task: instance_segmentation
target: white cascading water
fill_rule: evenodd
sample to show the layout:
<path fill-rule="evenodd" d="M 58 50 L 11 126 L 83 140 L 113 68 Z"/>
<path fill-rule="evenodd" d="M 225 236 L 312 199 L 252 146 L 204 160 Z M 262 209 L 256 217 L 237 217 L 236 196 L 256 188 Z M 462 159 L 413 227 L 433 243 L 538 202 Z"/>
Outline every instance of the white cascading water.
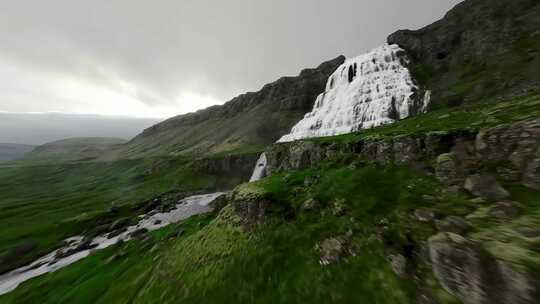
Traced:
<path fill-rule="evenodd" d="M 398 46 L 385 44 L 369 52 L 354 58 L 347 59 L 328 79 L 325 92 L 319 95 L 315 102 L 313 110 L 305 115 L 303 119 L 294 126 L 290 133 L 280 138 L 277 142 L 287 142 L 307 138 L 331 136 L 349 133 L 390 123 L 426 111 L 430 100 L 430 92 L 426 91 L 423 100 L 419 101 L 413 97 L 418 90 L 406 65 L 409 63 L 404 50 Z M 260 180 L 266 176 L 266 156 L 263 152 L 256 165 L 250 182 Z"/>
<path fill-rule="evenodd" d="M 251 177 L 250 182 L 258 181 L 266 176 L 267 161 L 266 154 L 262 153 L 257 161 Z"/>
<path fill-rule="evenodd" d="M 413 80 L 409 71 L 405 66 L 408 62 L 403 49 L 396 45 L 384 45 L 367 53 L 354 58 L 348 59 L 329 77 L 325 92 L 319 95 L 314 105 L 312 112 L 307 113 L 304 118 L 293 127 L 291 133 L 282 137 L 278 142 L 288 142 L 305 138 L 332 136 L 349 133 L 390 123 L 425 111 L 429 102 L 429 93 L 426 93 L 423 101 L 417 102 L 413 96 L 418 89 Z"/>

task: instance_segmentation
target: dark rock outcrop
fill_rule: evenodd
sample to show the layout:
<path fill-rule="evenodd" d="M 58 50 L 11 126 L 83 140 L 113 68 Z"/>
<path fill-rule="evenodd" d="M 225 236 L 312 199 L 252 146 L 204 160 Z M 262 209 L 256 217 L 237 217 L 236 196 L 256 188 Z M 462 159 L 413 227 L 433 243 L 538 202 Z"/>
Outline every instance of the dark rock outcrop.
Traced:
<path fill-rule="evenodd" d="M 351 241 L 352 234 L 350 232 L 342 236 L 339 236 L 326 239 L 316 244 L 315 249 L 319 256 L 319 263 L 322 265 L 327 265 L 337 263 L 342 261 L 346 259 L 351 256 L 356 256 L 358 249 Z"/>
<path fill-rule="evenodd" d="M 458 216 L 450 216 L 444 219 L 436 221 L 436 226 L 439 231 L 444 232 L 449 232 L 461 235 L 471 230 L 472 226 L 463 218 Z"/>
<path fill-rule="evenodd" d="M 536 189 L 540 189 L 540 119 L 534 119 L 512 124 L 502 125 L 486 130 L 480 132 L 476 138 L 475 147 L 477 157 L 493 164 L 499 165 L 497 171 L 501 177 L 509 181 L 520 181 L 527 186 Z"/>
<path fill-rule="evenodd" d="M 272 205 L 270 200 L 256 187 L 252 187 L 251 184 L 245 184 L 236 188 L 225 197 L 225 204 L 230 204 L 234 212 L 240 219 L 243 226 L 248 229 L 265 221 Z"/>
<path fill-rule="evenodd" d="M 195 161 L 194 165 L 196 170 L 201 173 L 214 176 L 217 178 L 217 187 L 224 189 L 229 189 L 243 182 L 248 181 L 253 171 L 254 166 L 259 156 L 259 153 L 246 153 L 248 154 L 230 155 L 219 157 L 214 157 L 199 159 Z"/>
<path fill-rule="evenodd" d="M 496 97 L 521 95 L 533 90 L 538 90 L 540 83 L 540 3 L 536 0 L 466 0 L 459 4 L 445 15 L 443 19 L 418 30 L 401 30 L 389 35 L 388 43 L 397 44 L 406 50 L 414 60 L 412 71 L 415 77 L 433 91 L 432 99 L 435 106 L 473 101 L 485 97 Z"/>

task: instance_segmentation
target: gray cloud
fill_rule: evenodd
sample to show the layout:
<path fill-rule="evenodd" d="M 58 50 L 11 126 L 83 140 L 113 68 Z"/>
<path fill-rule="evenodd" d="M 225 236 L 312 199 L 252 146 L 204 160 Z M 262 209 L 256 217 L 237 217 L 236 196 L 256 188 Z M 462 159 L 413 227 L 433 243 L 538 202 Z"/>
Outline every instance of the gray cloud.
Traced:
<path fill-rule="evenodd" d="M 46 79 L 72 79 L 133 97 L 150 107 L 167 106 L 174 109 L 179 95 L 185 92 L 191 92 L 225 101 L 240 93 L 256 90 L 266 83 L 284 75 L 294 75 L 302 68 L 312 66 L 341 54 L 351 56 L 359 54 L 384 42 L 387 35 L 400 28 L 418 28 L 439 18 L 459 0 L 392 0 L 370 1 L 348 0 L 274 0 L 270 1 L 238 0 L 223 1 L 213 0 L 162 0 L 158 1 L 128 0 L 104 0 L 82 1 L 58 0 L 19 0 L 3 2 L 0 12 L 0 61 L 17 67 L 17 71 L 24 71 L 30 75 L 41 74 L 43 79 L 33 86 L 17 82 L 13 75 L 0 72 L 0 111 L 38 111 L 70 109 L 70 103 L 77 100 L 63 100 L 46 88 Z M 200 105 L 194 104 L 183 108 L 194 109 Z M 98 108 L 87 112 L 100 112 Z M 21 94 L 25 96 L 22 103 Z"/>

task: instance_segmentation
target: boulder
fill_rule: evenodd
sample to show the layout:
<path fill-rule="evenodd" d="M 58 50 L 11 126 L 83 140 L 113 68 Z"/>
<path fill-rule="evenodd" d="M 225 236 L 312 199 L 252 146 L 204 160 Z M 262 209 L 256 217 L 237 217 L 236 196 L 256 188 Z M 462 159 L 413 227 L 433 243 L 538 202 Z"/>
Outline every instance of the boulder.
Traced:
<path fill-rule="evenodd" d="M 523 177 L 523 182 L 525 186 L 535 189 L 540 190 L 540 147 L 535 154 L 533 158 L 531 158 L 526 166 L 525 171 Z"/>
<path fill-rule="evenodd" d="M 340 238 L 329 238 L 316 245 L 316 250 L 320 256 L 320 265 L 327 265 L 338 262 L 345 256 L 345 249 L 344 240 Z"/>
<path fill-rule="evenodd" d="M 127 227 L 123 227 L 113 231 L 107 234 L 107 238 L 110 239 L 120 235 L 121 234 L 127 231 Z"/>
<path fill-rule="evenodd" d="M 518 304 L 535 303 L 540 291 L 538 276 L 528 272 L 504 261 L 496 259 L 478 244 L 454 233 L 439 233 L 428 240 L 429 257 L 432 263 L 434 274 L 444 289 L 460 299 L 466 304 Z"/>
<path fill-rule="evenodd" d="M 149 230 L 145 228 L 141 228 L 139 229 L 138 229 L 134 231 L 130 234 L 130 237 L 134 238 L 139 237 L 147 233 L 148 231 Z"/>
<path fill-rule="evenodd" d="M 457 176 L 457 171 L 455 157 L 454 153 L 445 153 L 438 156 L 436 160 L 435 175 L 439 181 L 440 181 L 444 184 L 452 184 L 456 182 Z"/>
<path fill-rule="evenodd" d="M 416 220 L 423 222 L 432 222 L 435 218 L 435 214 L 433 210 L 427 209 L 416 209 L 414 213 Z"/>
<path fill-rule="evenodd" d="M 488 214 L 489 215 L 496 218 L 501 219 L 511 219 L 515 218 L 519 216 L 521 209 L 520 211 L 519 203 L 511 201 L 502 201 L 496 203 L 489 209 Z"/>
<path fill-rule="evenodd" d="M 444 232 L 450 232 L 461 235 L 471 230 L 471 226 L 464 218 L 457 216 L 450 216 L 446 218 L 445 219 L 436 221 L 436 226 L 439 231 Z"/>
<path fill-rule="evenodd" d="M 492 201 L 501 200 L 505 199 L 509 197 L 509 193 L 499 184 L 493 175 L 484 173 L 482 174 L 477 174 L 467 177 L 464 184 L 464 188 L 474 195 Z"/>
<path fill-rule="evenodd" d="M 388 262 L 389 262 L 392 269 L 395 274 L 401 277 L 405 277 L 406 275 L 406 270 L 407 262 L 406 258 L 402 255 L 400 254 L 396 254 L 394 255 L 389 255 L 388 258 Z"/>
<path fill-rule="evenodd" d="M 303 203 L 301 209 L 305 211 L 314 211 L 320 209 L 320 204 L 317 200 L 313 198 L 309 198 Z"/>
<path fill-rule="evenodd" d="M 333 215 L 339 217 L 344 215 L 347 211 L 348 207 L 344 199 L 335 199 L 330 205 L 330 210 Z"/>
<path fill-rule="evenodd" d="M 110 225 L 109 230 L 112 231 L 120 229 L 126 227 L 130 225 L 131 221 L 129 218 L 122 218 L 115 221 Z"/>

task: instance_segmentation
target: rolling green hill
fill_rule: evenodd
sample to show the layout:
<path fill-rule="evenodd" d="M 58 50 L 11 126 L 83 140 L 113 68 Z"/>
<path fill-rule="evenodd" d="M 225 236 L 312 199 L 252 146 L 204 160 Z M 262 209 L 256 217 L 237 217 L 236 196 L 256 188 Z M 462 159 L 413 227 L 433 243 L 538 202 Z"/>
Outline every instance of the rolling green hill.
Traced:
<path fill-rule="evenodd" d="M 101 156 L 105 153 L 127 142 L 126 140 L 117 138 L 102 138 L 97 137 L 93 138 L 73 138 L 56 141 L 39 146 L 32 150 L 25 158 L 29 160 L 40 161 L 86 161 L 95 159 Z"/>
<path fill-rule="evenodd" d="M 35 146 L 31 145 L 18 144 L 4 143 L 0 143 L 0 161 L 10 161 L 22 158 L 24 156 L 35 148 Z"/>

